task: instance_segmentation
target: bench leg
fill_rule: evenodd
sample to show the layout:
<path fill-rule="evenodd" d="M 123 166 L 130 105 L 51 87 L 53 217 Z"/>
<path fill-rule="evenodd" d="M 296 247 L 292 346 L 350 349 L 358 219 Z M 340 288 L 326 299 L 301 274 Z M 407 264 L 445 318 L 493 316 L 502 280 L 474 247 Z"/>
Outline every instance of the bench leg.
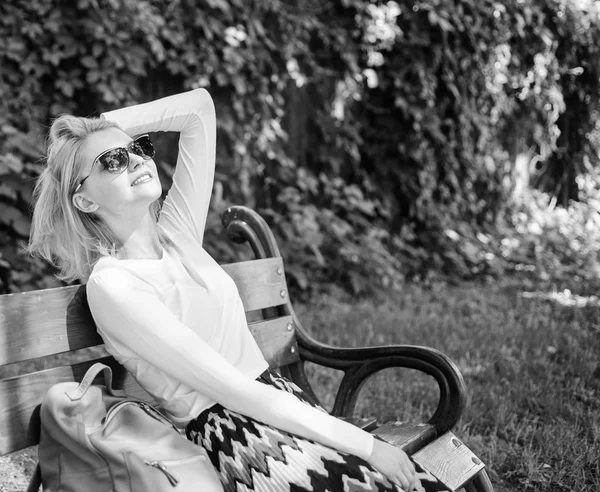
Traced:
<path fill-rule="evenodd" d="M 493 492 L 493 486 L 486 471 L 482 470 L 471 480 L 464 486 L 465 492 Z"/>

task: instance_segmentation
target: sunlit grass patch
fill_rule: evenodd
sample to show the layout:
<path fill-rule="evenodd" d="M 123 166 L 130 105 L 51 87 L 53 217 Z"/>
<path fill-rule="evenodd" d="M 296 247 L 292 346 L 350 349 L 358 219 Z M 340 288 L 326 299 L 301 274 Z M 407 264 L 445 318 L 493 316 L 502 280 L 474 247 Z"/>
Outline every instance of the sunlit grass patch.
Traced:
<path fill-rule="evenodd" d="M 319 340 L 336 345 L 351 346 L 403 343 L 435 347 L 450 356 L 458 365 L 465 378 L 469 393 L 469 403 L 465 414 L 456 431 L 489 466 L 492 477 L 504 481 L 516 490 L 549 491 L 600 491 L 600 339 L 598 302 L 584 302 L 572 295 L 524 295 L 518 287 L 473 284 L 452 287 L 444 285 L 429 289 L 409 285 L 396 297 L 373 302 L 343 303 L 333 298 L 322 298 L 317 305 L 297 307 L 300 319 L 308 330 Z M 356 412 L 362 415 L 379 415 L 385 420 L 420 420 L 428 418 L 435 406 L 438 391 L 434 380 L 426 376 L 415 377 L 415 371 L 386 370 L 364 387 Z M 312 365 L 308 369 L 327 406 L 332 406 L 334 389 L 342 376 Z"/>

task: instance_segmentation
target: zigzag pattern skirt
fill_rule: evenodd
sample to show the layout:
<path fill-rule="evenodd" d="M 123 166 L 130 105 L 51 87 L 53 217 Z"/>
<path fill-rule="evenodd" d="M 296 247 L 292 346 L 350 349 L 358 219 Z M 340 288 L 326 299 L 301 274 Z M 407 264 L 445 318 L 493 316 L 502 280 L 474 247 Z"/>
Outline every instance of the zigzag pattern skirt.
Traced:
<path fill-rule="evenodd" d="M 337 451 L 331 448 L 275 428 L 215 404 L 189 423 L 186 429 L 187 438 L 205 448 L 220 478 L 225 492 L 253 491 L 258 492 L 401 492 L 400 488 L 392 483 L 363 459 Z M 304 402 L 325 411 L 311 400 L 297 385 L 271 370 L 267 370 L 257 379 L 294 395 Z M 424 492 L 443 491 L 448 490 L 431 475 L 421 469 L 415 464 L 421 484 L 415 491 Z"/>

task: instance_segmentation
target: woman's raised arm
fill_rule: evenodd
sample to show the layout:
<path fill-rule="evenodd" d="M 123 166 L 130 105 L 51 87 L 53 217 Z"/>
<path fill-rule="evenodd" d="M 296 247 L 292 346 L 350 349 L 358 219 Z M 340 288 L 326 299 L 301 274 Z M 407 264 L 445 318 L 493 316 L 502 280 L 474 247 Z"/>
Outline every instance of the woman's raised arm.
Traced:
<path fill-rule="evenodd" d="M 208 92 L 204 88 L 191 91 L 159 99 L 154 101 L 103 113 L 103 117 L 116 123 L 131 136 L 152 132 L 167 131 L 180 132 L 178 157 L 172 186 L 164 203 L 159 222 L 169 234 L 187 231 L 199 242 L 202 242 L 214 177 L 216 149 L 216 119 L 214 105 Z"/>

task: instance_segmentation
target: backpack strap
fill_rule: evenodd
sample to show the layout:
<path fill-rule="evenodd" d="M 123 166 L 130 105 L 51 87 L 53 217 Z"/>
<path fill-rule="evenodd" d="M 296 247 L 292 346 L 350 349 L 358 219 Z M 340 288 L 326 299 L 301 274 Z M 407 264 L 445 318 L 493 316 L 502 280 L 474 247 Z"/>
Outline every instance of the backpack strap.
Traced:
<path fill-rule="evenodd" d="M 123 391 L 112 389 L 112 377 L 113 379 L 112 369 L 107 365 L 100 363 L 94 363 L 88 370 L 77 388 L 70 392 L 66 392 L 66 396 L 72 401 L 76 401 L 82 398 L 88 390 L 96 377 L 100 372 L 104 372 L 105 385 L 108 392 L 113 396 L 121 397 L 125 395 Z"/>
<path fill-rule="evenodd" d="M 40 487 L 42 484 L 41 475 L 41 471 L 39 461 L 38 461 L 33 475 L 31 478 L 28 486 L 26 492 L 39 492 Z"/>

